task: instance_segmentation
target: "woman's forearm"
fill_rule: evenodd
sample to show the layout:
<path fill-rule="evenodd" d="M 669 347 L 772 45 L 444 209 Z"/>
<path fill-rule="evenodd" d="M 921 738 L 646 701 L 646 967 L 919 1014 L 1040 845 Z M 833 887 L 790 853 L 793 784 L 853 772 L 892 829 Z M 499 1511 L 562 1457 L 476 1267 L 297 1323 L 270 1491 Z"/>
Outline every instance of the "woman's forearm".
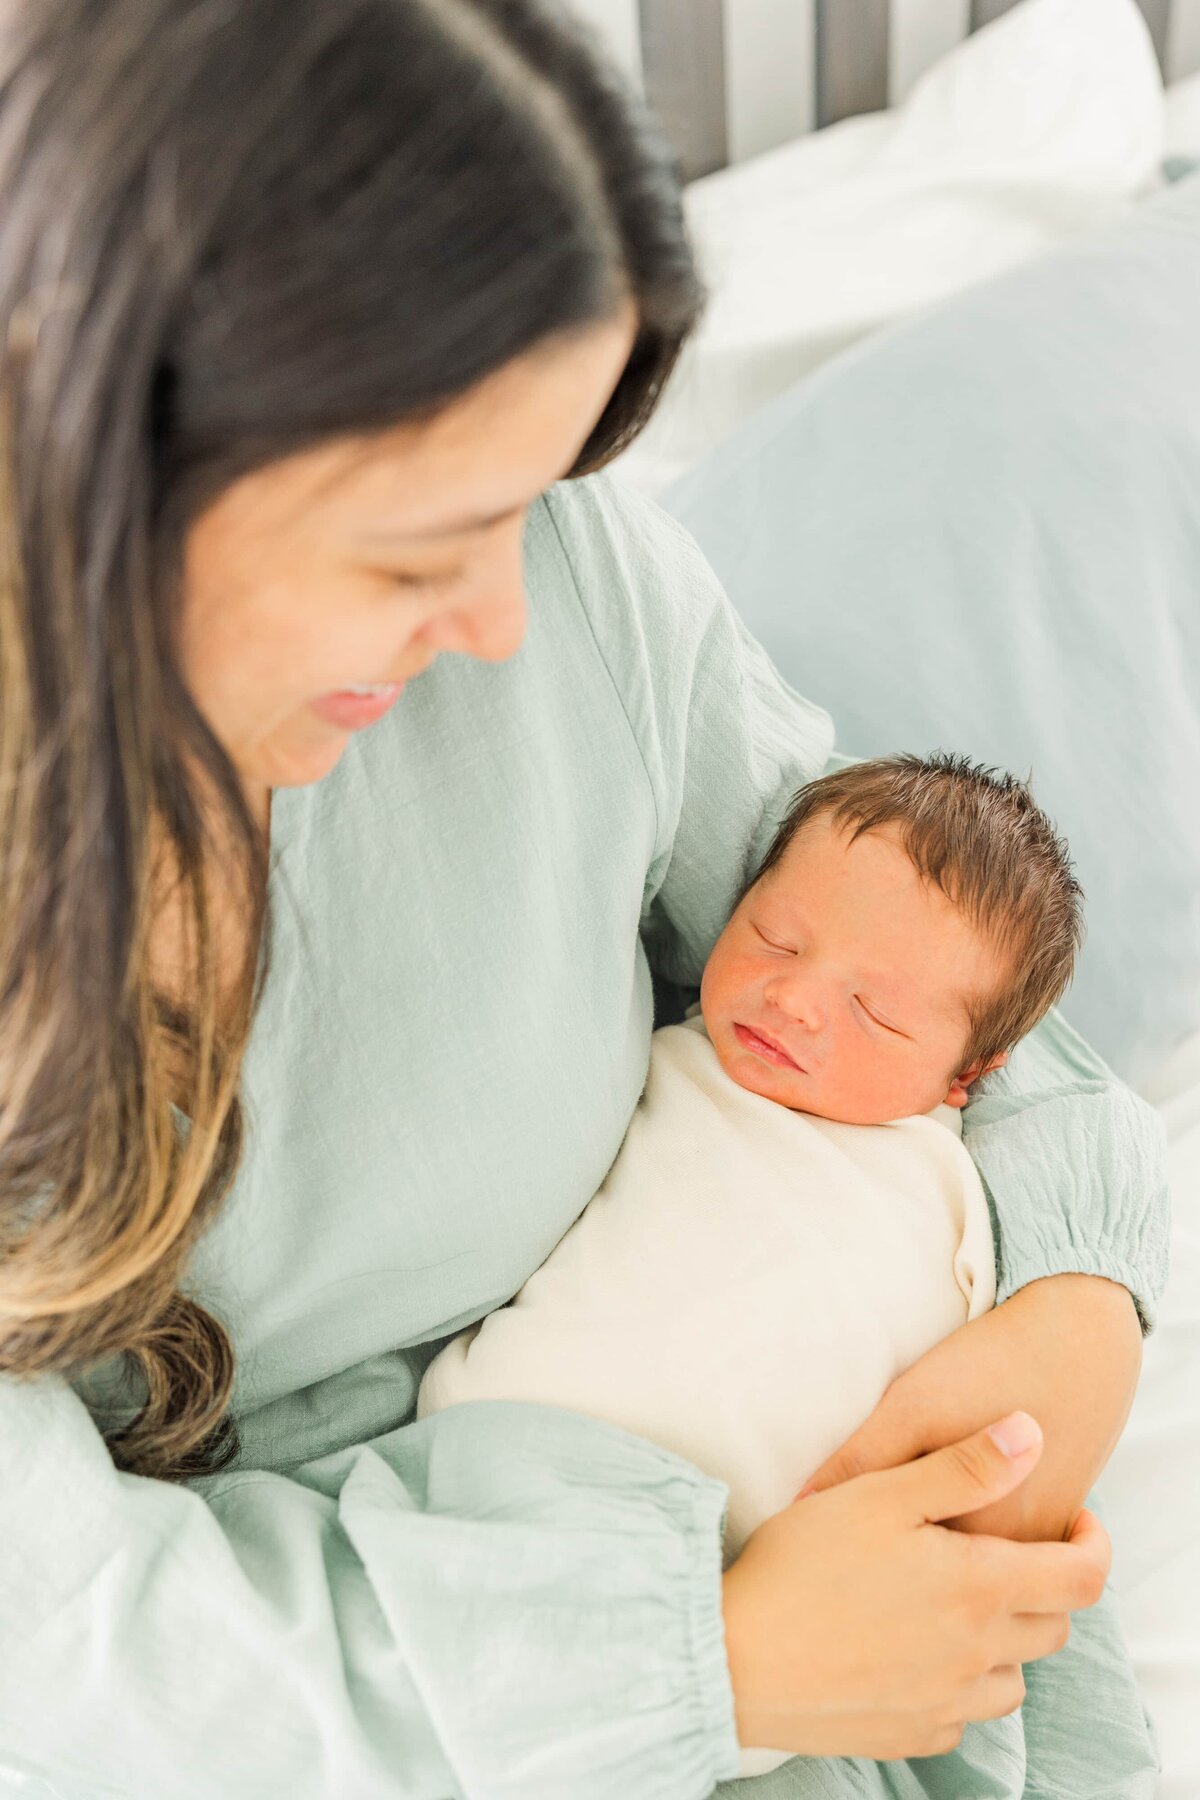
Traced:
<path fill-rule="evenodd" d="M 925 1429 L 957 1431 L 959 1415 L 970 1418 L 997 1400 L 1031 1410 L 1043 1426 L 1047 1448 L 1033 1480 L 997 1514 L 982 1513 L 970 1526 L 1023 1537 L 1061 1536 L 1109 1457 L 1127 1418 L 1141 1368 L 1140 1331 L 1150 1329 L 1166 1277 L 1170 1211 L 1163 1123 L 1154 1110 L 1125 1086 L 1055 1010 L 1014 1049 L 1006 1068 L 980 1082 L 963 1116 L 963 1141 L 982 1178 L 993 1213 L 999 1307 L 959 1332 L 913 1373 L 914 1402 L 926 1406 Z M 949 1394 L 957 1417 L 946 1419 L 938 1384 Z"/>
<path fill-rule="evenodd" d="M 1029 1283 L 1006 1303 L 973 1324 L 986 1328 L 972 1349 L 976 1367 L 975 1407 L 988 1417 L 995 1404 L 1024 1408 L 1040 1420 L 1045 1442 L 1043 1457 L 1027 1483 L 1002 1501 L 958 1521 L 964 1529 L 1024 1539 L 1064 1538 L 1116 1445 L 1129 1414 L 1141 1368 L 1142 1330 L 1132 1298 L 1124 1287 L 1094 1275 L 1058 1275 Z"/>
<path fill-rule="evenodd" d="M 1099 1276 L 1057 1275 L 1029 1283 L 1006 1303 L 952 1333 L 896 1380 L 870 1418 L 811 1479 L 818 1491 L 873 1469 L 891 1467 L 952 1443 L 1006 1412 L 1024 1409 L 1043 1427 L 1044 1450 L 1037 1468 L 1014 1493 L 955 1521 L 962 1529 L 1029 1541 L 1064 1538 L 1118 1439 L 1130 1409 L 1140 1369 L 1142 1333 L 1129 1291 Z"/>
<path fill-rule="evenodd" d="M 1128 1416 L 1140 1371 L 1142 1335 L 1134 1304 L 1127 1290 L 1101 1277 L 1061 1274 L 1032 1282 L 1002 1305 L 945 1339 L 900 1379 L 907 1403 L 915 1409 L 927 1450 L 941 1447 L 1003 1412 L 1019 1408 L 1032 1414 L 1042 1426 L 1045 1448 L 1037 1469 L 1015 1493 L 956 1522 L 964 1529 L 1029 1540 L 1064 1538 L 1115 1446 Z"/>

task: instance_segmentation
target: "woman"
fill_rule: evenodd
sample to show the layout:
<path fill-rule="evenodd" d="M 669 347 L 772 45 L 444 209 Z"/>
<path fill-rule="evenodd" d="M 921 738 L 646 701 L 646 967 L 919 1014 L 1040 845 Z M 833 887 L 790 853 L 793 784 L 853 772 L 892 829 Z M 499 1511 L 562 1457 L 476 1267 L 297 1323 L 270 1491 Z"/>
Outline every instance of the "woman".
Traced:
<path fill-rule="evenodd" d="M 73 1795 L 703 1795 L 734 1768 L 740 1739 L 817 1756 L 901 1757 L 937 1751 L 1021 1701 L 1020 1664 L 1049 1654 L 1102 1587 L 1109 1545 L 1080 1503 L 1125 1418 L 1158 1268 L 1161 1168 L 1152 1119 L 1079 1050 L 1047 1036 L 1028 1087 L 998 1090 L 978 1154 L 1001 1220 L 1005 1304 L 885 1403 L 861 1458 L 906 1466 L 837 1485 L 771 1519 L 721 1579 L 722 1485 L 646 1441 L 551 1407 L 472 1405 L 410 1424 L 420 1372 L 447 1336 L 511 1296 L 583 1209 L 616 1152 L 647 1068 L 652 982 L 693 984 L 748 863 L 831 750 L 830 722 L 783 685 L 679 528 L 605 479 L 552 484 L 600 468 L 644 421 L 699 308 L 673 175 L 656 138 L 580 38 L 519 0 L 44 0 L 6 14 L 0 132 L 6 502 L 2 693 L 3 1007 L 0 1023 L 5 1259 L 0 1276 L 0 1438 L 6 1453 L 0 1560 L 0 1759 Z M 1053 1516 L 1072 1541 L 1033 1545 L 928 1527 L 959 1514 L 1006 1525 L 1032 1533 Z M 1075 1192 L 1045 1181 L 1047 1153 L 1074 1159 Z"/>

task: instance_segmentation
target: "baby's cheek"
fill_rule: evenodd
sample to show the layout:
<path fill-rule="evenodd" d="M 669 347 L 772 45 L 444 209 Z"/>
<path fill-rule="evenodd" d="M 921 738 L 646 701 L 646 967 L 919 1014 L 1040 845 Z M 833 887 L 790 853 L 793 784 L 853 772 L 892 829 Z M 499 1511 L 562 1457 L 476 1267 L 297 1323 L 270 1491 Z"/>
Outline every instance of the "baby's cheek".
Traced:
<path fill-rule="evenodd" d="M 731 946 L 718 940 L 703 972 L 700 995 L 703 1014 L 710 1027 L 723 1025 L 727 1029 L 746 1012 L 754 1013 L 757 1009 L 743 962 Z"/>
<path fill-rule="evenodd" d="M 936 1079 L 922 1062 L 915 1060 L 902 1069 L 893 1069 L 885 1086 L 881 1083 L 883 1106 L 880 1116 L 890 1118 L 910 1117 L 928 1112 L 946 1096 L 939 1090 Z"/>
<path fill-rule="evenodd" d="M 711 956 L 702 975 L 700 990 L 700 999 L 701 1013 L 710 1037 L 716 1039 L 720 1029 L 723 1013 L 720 988 L 719 972 Z"/>
<path fill-rule="evenodd" d="M 903 1108 L 913 1084 L 880 1049 L 866 1043 L 859 1033 L 859 1041 L 842 1041 L 837 1062 L 838 1086 L 849 1108 L 858 1112 L 863 1119 L 875 1122 L 905 1115 L 894 1110 L 898 1106 Z"/>

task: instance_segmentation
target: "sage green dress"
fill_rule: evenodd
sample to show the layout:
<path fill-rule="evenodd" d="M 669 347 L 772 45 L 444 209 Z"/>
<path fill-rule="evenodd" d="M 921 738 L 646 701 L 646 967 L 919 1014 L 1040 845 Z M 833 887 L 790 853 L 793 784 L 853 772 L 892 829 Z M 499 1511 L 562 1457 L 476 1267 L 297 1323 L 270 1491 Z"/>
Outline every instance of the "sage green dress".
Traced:
<path fill-rule="evenodd" d="M 763 851 L 790 798 L 831 756 L 832 722 L 780 680 L 681 527 L 604 476 L 557 487 L 532 508 L 527 534 L 528 637 L 498 666 L 444 654 L 319 785 L 276 793 L 273 824 L 274 961 L 244 1067 L 249 1141 L 233 1192 L 192 1258 L 186 1285 L 225 1320 L 236 1347 L 241 1459 L 224 1473 L 178 1487 L 115 1473 L 96 1424 L 137 1399 L 119 1364 L 77 1381 L 0 1379 L 0 1761 L 28 1778 L 26 1793 L 178 1800 L 698 1800 L 735 1771 L 737 1750 L 719 1604 L 724 1485 L 650 1442 L 562 1409 L 478 1402 L 411 1423 L 420 1373 L 446 1337 L 510 1298 L 580 1214 L 614 1158 L 647 1072 L 654 995 L 693 989 L 748 867 Z M 995 1207 L 1001 1295 L 1057 1271 L 1094 1271 L 1129 1286 L 1148 1324 L 1165 1275 L 1166 1203 L 1161 1134 L 1155 1117 L 1055 1018 L 979 1089 L 965 1131 Z M 1045 1730 L 1063 1768 L 1098 1739 L 1127 1800 L 1154 1760 L 1120 1641 L 1102 1604 L 1093 1653 L 1071 1695 L 998 1749 L 986 1732 L 934 1766 L 797 1759 L 739 1793 L 841 1796 L 954 1792 L 956 1799 L 1020 1793 L 1026 1743 Z"/>

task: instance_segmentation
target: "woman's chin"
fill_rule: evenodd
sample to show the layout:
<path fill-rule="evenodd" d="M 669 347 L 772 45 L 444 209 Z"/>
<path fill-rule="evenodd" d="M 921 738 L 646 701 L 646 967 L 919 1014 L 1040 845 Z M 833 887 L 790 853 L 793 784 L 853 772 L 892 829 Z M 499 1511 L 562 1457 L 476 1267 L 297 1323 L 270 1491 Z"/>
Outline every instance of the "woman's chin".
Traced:
<path fill-rule="evenodd" d="M 318 740 L 308 736 L 305 741 L 271 747 L 270 753 L 256 756 L 251 778 L 274 789 L 307 786 L 324 779 L 337 766 L 349 744 L 352 734 L 327 729 Z"/>

